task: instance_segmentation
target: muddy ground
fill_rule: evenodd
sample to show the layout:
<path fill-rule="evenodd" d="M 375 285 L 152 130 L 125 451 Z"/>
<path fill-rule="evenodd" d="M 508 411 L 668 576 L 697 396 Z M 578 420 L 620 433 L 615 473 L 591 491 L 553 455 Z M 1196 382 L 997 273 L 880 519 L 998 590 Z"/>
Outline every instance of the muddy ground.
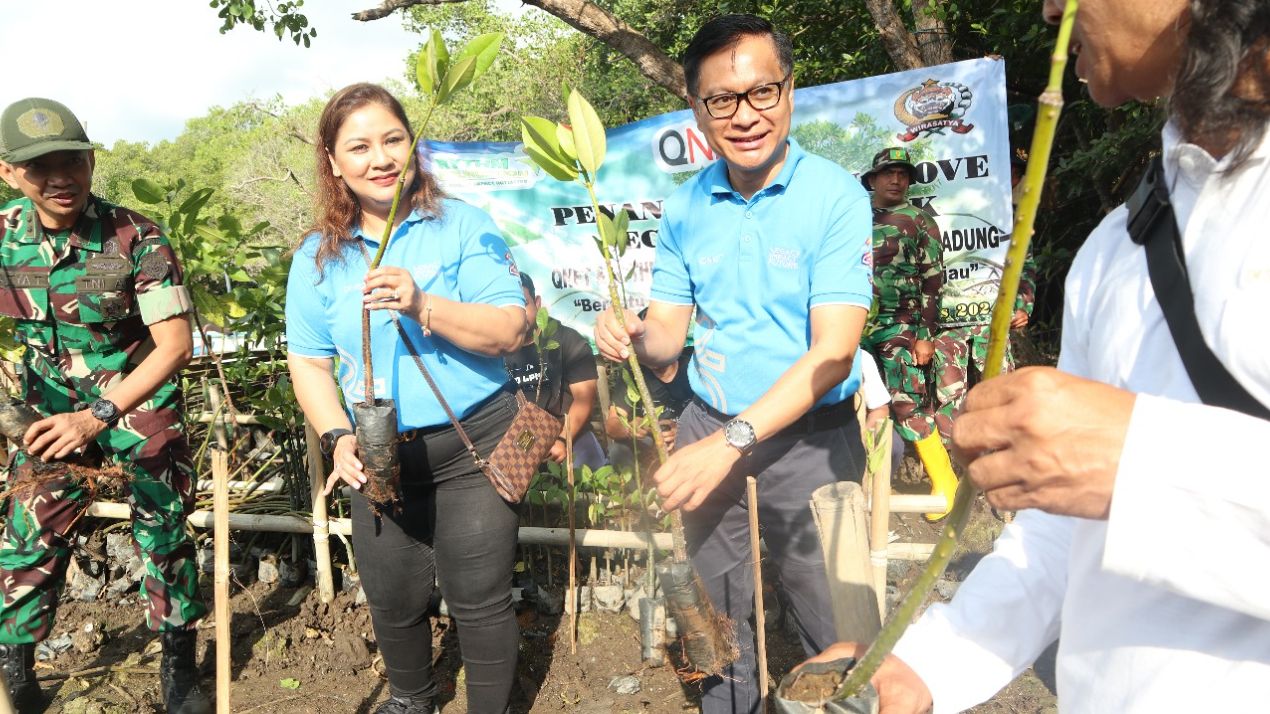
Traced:
<path fill-rule="evenodd" d="M 251 581 L 233 587 L 232 710 L 235 714 L 370 712 L 388 695 L 367 611 L 351 578 L 349 589 L 339 589 L 333 602 L 321 604 L 310 579 L 298 586 Z M 698 710 L 698 686 L 679 677 L 671 664 L 653 668 L 641 663 L 638 623 L 626 613 L 587 612 L 578 616 L 576 652 L 572 651 L 569 616 L 547 614 L 543 607 L 524 601 L 517 606 L 521 630 L 520 662 L 512 703 L 512 712 L 644 712 L 668 714 Z M 55 697 L 48 711 L 70 714 L 147 714 L 160 711 L 157 670 L 157 640 L 143 625 L 142 610 L 135 590 L 93 602 L 64 601 L 51 640 L 70 646 L 37 664 L 37 672 Z M 433 618 L 442 712 L 457 714 L 466 710 L 456 637 L 447 617 Z M 989 546 L 1003 522 L 981 503 L 962 549 L 935 601 L 947 596 Z M 976 712 L 1049 712 L 1057 710 L 1050 689 L 1031 671 Z M 769 602 L 768 637 L 769 667 L 774 680 L 804 658 L 788 623 L 782 624 L 778 607 Z M 935 529 L 918 516 L 896 515 L 891 525 L 902 541 L 934 541 Z M 207 691 L 214 689 L 214 625 L 209 617 L 200 628 L 200 656 Z M 905 589 L 918 568 L 896 563 L 891 569 L 892 585 Z M 531 549 L 536 585 L 548 585 L 541 549 Z M 902 473 L 896 490 L 921 490 L 913 477 Z M 562 573 L 556 572 L 547 591 L 556 597 L 562 592 Z M 558 572 L 565 557 L 556 550 L 553 565 Z M 618 693 L 619 684 L 632 689 L 637 682 L 638 692 Z M 206 594 L 211 601 L 211 577 L 206 575 Z M 586 576 L 589 555 L 580 570 Z M 638 579 L 638 566 L 629 571 Z"/>

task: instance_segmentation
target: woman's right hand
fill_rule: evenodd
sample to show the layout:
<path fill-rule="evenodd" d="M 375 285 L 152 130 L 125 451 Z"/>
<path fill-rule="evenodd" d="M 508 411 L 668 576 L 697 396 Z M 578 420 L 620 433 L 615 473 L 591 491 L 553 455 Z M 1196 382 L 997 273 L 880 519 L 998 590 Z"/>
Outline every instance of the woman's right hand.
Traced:
<path fill-rule="evenodd" d="M 363 472 L 363 465 L 357 457 L 358 449 L 355 435 L 350 434 L 342 436 L 337 440 L 333 454 L 333 469 L 326 482 L 323 495 L 329 495 L 334 489 L 336 484 L 341 480 L 354 489 L 359 489 L 368 480 Z"/>
<path fill-rule="evenodd" d="M 628 358 L 630 342 L 642 340 L 645 332 L 643 321 L 631 310 L 623 308 L 626 328 L 624 331 L 614 311 L 611 306 L 597 317 L 595 325 L 595 338 L 597 349 L 607 360 L 621 362 Z"/>

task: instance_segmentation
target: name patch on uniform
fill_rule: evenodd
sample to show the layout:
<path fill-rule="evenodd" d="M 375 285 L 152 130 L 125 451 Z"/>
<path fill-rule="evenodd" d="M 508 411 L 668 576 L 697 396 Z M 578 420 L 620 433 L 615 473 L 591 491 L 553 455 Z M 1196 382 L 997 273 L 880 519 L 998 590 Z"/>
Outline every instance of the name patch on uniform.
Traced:
<path fill-rule="evenodd" d="M 130 261 L 124 258 L 116 256 L 98 256 L 89 258 L 86 260 L 86 270 L 91 273 L 104 273 L 109 274 L 130 273 L 132 267 Z"/>
<path fill-rule="evenodd" d="M 89 292 L 93 293 L 108 292 L 116 292 L 128 290 L 130 274 L 90 274 L 76 277 L 75 282 L 75 288 L 77 292 Z"/>
<path fill-rule="evenodd" d="M 0 287 L 23 289 L 46 289 L 50 287 L 49 276 L 46 272 L 10 272 L 6 270 L 0 272 Z"/>

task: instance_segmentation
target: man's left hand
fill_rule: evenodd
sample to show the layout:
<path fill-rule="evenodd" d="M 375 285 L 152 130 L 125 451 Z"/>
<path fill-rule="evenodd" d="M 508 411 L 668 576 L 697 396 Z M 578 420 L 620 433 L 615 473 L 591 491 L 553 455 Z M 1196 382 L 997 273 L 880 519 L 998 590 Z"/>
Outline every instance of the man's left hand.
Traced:
<path fill-rule="evenodd" d="M 93 440 L 106 428 L 105 423 L 97 419 L 87 409 L 77 412 L 58 414 L 38 421 L 31 425 L 24 436 L 24 446 L 28 453 L 45 461 L 63 459 Z"/>
<path fill-rule="evenodd" d="M 1001 510 L 1036 508 L 1056 514 L 1104 520 L 1108 515 L 1117 471 L 1135 400 L 1134 393 L 1046 368 L 1025 368 L 981 383 L 968 393 L 952 441 L 973 482 L 984 491 L 990 504 Z"/>
<path fill-rule="evenodd" d="M 707 438 L 681 448 L 656 470 L 653 477 L 662 500 L 661 507 L 668 512 L 682 507 L 687 511 L 696 510 L 728 474 L 741 455 L 737 450 L 725 442 L 721 431 Z"/>

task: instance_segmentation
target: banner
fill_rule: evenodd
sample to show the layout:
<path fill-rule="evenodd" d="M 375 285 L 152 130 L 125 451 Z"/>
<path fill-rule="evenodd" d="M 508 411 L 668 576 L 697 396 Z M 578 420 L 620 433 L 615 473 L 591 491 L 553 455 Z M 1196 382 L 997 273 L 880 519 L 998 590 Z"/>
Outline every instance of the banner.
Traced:
<path fill-rule="evenodd" d="M 907 146 L 917 164 L 918 178 L 909 197 L 933 215 L 941 230 L 946 271 L 940 318 L 947 326 L 987 321 L 997 291 L 1012 224 L 1009 152 L 1003 60 L 981 59 L 796 90 L 791 134 L 807 151 L 831 159 L 857 175 L 868 169 L 873 154 L 888 146 Z M 489 212 L 502 230 L 521 271 L 530 274 L 550 315 L 590 337 L 595 314 L 607 307 L 608 293 L 603 262 L 595 243 L 596 219 L 586 191 L 579 183 L 561 183 L 530 164 L 519 143 L 427 143 L 424 159 L 446 191 Z M 627 288 L 627 304 L 637 310 L 647 304 L 663 199 L 715 158 L 688 109 L 608 130 L 608 155 L 599 173 L 597 194 L 604 212 L 625 211 L 629 218 L 628 247 L 620 261 Z"/>

